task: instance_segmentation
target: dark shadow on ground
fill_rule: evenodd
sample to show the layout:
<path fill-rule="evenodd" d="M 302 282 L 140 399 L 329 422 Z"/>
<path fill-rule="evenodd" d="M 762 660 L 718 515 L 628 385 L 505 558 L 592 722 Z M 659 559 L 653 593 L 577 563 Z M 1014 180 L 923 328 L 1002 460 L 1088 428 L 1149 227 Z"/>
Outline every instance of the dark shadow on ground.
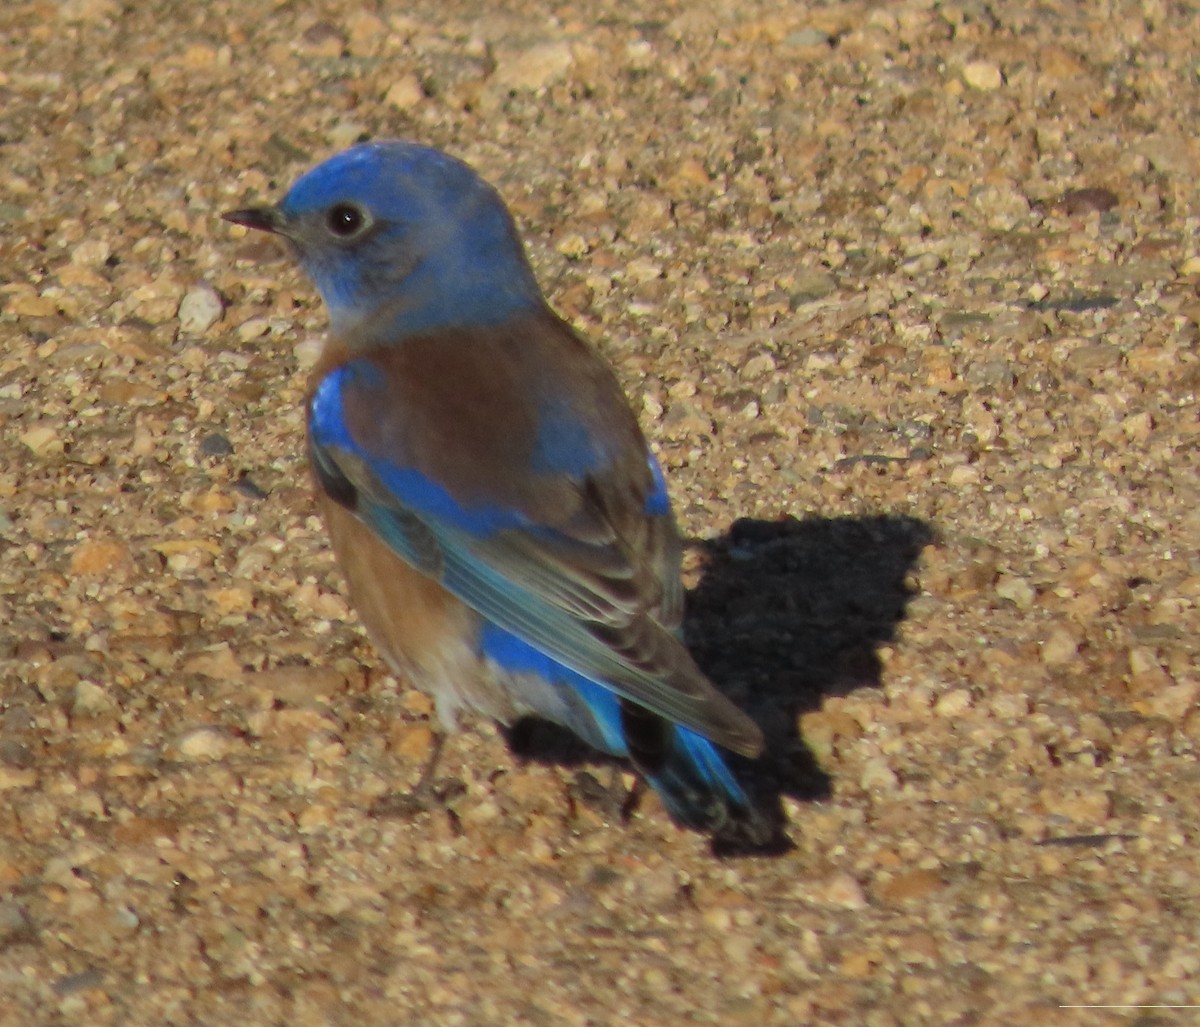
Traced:
<path fill-rule="evenodd" d="M 797 731 L 798 715 L 819 707 L 824 698 L 881 685 L 878 647 L 893 640 L 911 594 L 907 581 L 922 549 L 934 540 L 932 528 L 913 517 L 881 517 L 764 521 L 745 519 L 735 522 L 728 534 L 705 544 L 709 559 L 702 581 L 689 597 L 686 626 L 689 646 L 702 670 L 757 721 L 767 738 L 764 758 L 745 769 L 770 790 L 806 801 L 830 796 L 832 781 L 817 765 Z"/>
<path fill-rule="evenodd" d="M 911 594 L 907 582 L 922 549 L 935 539 L 931 526 L 915 518 L 881 516 L 828 519 L 738 520 L 722 537 L 693 543 L 704 550 L 707 561 L 700 584 L 687 598 L 686 637 L 693 656 L 716 685 L 751 715 L 764 731 L 767 750 L 758 762 L 733 758 L 736 770 L 771 817 L 782 822 L 781 795 L 808 801 L 830 797 L 833 783 L 816 762 L 797 730 L 799 715 L 820 706 L 823 698 L 881 684 L 878 647 L 893 640 Z M 524 758 L 568 766 L 604 762 L 604 758 L 553 725 L 526 721 L 507 734 L 513 753 Z M 600 802 L 604 791 L 587 772 L 579 773 L 579 801 Z M 733 855 L 739 850 L 735 839 L 716 850 Z"/>

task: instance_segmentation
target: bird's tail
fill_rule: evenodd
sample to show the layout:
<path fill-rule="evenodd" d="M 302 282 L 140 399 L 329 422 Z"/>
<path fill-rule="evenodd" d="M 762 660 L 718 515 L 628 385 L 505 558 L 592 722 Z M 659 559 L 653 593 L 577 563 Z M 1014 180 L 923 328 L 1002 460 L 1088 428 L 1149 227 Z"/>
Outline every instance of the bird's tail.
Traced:
<path fill-rule="evenodd" d="M 768 851 L 787 846 L 780 817 L 754 802 L 727 761 L 736 758 L 703 736 L 650 711 L 575 672 L 555 665 L 551 671 L 560 684 L 554 691 L 556 708 L 530 706 L 529 713 L 545 716 L 566 727 L 602 751 L 630 760 L 642 776 L 657 792 L 671 817 L 681 825 L 712 835 L 715 849 L 727 853 Z"/>
<path fill-rule="evenodd" d="M 687 728 L 672 723 L 628 701 L 620 700 L 620 712 L 624 738 L 630 759 L 659 796 L 672 818 L 683 825 L 722 838 L 755 846 L 766 846 L 777 839 L 779 828 L 752 800 L 729 766 L 726 755 L 709 740 Z"/>

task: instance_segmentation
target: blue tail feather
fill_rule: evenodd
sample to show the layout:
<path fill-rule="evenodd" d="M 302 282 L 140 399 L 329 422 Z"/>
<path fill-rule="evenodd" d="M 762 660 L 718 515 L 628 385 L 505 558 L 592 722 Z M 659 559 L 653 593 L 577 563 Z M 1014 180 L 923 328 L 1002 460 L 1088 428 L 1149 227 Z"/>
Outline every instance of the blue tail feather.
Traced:
<path fill-rule="evenodd" d="M 673 819 L 686 826 L 717 835 L 737 834 L 752 842 L 767 843 L 774 834 L 768 822 L 750 798 L 730 768 L 727 757 L 714 743 L 689 729 L 669 722 L 630 703 L 621 701 L 621 720 L 631 760 L 658 794 Z"/>
<path fill-rule="evenodd" d="M 774 832 L 735 776 L 722 750 L 705 737 L 649 711 L 560 664 L 512 634 L 489 624 L 483 629 L 483 652 L 509 673 L 534 676 L 550 687 L 535 692 L 527 683 L 521 694 L 532 702 L 528 711 L 568 728 L 597 749 L 622 758 L 628 758 L 658 794 L 673 820 L 697 830 L 718 833 L 731 829 L 751 840 L 767 842 Z"/>
<path fill-rule="evenodd" d="M 647 779 L 659 794 L 668 810 L 675 819 L 690 826 L 712 831 L 715 821 L 723 822 L 736 812 L 752 810 L 752 804 L 713 743 L 686 728 L 675 726 L 667 740 L 668 749 L 657 770 L 647 773 Z"/>

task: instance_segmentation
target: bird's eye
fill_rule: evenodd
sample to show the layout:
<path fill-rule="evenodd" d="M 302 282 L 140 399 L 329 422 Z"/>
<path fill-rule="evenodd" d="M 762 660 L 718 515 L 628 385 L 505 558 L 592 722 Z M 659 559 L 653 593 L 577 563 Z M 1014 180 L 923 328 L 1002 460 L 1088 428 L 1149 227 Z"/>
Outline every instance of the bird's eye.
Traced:
<path fill-rule="evenodd" d="M 340 203 L 329 209 L 326 218 L 327 226 L 330 232 L 341 238 L 349 238 L 359 233 L 368 222 L 367 215 L 357 206 L 347 203 Z"/>

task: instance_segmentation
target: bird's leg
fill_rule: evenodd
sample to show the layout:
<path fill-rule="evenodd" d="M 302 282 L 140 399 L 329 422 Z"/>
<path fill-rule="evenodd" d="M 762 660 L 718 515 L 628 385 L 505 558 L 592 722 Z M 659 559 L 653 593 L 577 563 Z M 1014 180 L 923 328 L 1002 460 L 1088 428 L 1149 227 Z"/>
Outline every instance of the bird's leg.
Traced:
<path fill-rule="evenodd" d="M 445 747 L 447 736 L 444 732 L 436 731 L 433 735 L 433 743 L 429 757 L 424 766 L 416 784 L 408 792 L 388 794 L 375 803 L 372 812 L 375 816 L 390 817 L 410 817 L 431 810 L 443 796 L 437 795 L 434 785 L 436 769 Z"/>
<path fill-rule="evenodd" d="M 647 787 L 645 780 L 641 774 L 637 774 L 631 787 L 625 797 L 620 809 L 622 821 L 628 822 L 639 807 L 641 799 Z M 615 785 L 623 790 L 623 780 L 619 767 L 615 772 Z"/>
<path fill-rule="evenodd" d="M 607 783 L 603 783 L 598 777 L 588 770 L 580 770 L 575 773 L 568 788 L 568 795 L 573 804 L 590 809 L 611 821 L 627 821 L 636 803 L 634 795 L 625 789 L 622 765 L 613 765 L 607 777 Z"/>
<path fill-rule="evenodd" d="M 428 799 L 433 798 L 435 773 L 446 745 L 447 734 L 436 730 L 433 734 L 433 741 L 429 758 L 423 768 L 416 784 L 409 793 L 412 797 L 420 799 Z"/>

